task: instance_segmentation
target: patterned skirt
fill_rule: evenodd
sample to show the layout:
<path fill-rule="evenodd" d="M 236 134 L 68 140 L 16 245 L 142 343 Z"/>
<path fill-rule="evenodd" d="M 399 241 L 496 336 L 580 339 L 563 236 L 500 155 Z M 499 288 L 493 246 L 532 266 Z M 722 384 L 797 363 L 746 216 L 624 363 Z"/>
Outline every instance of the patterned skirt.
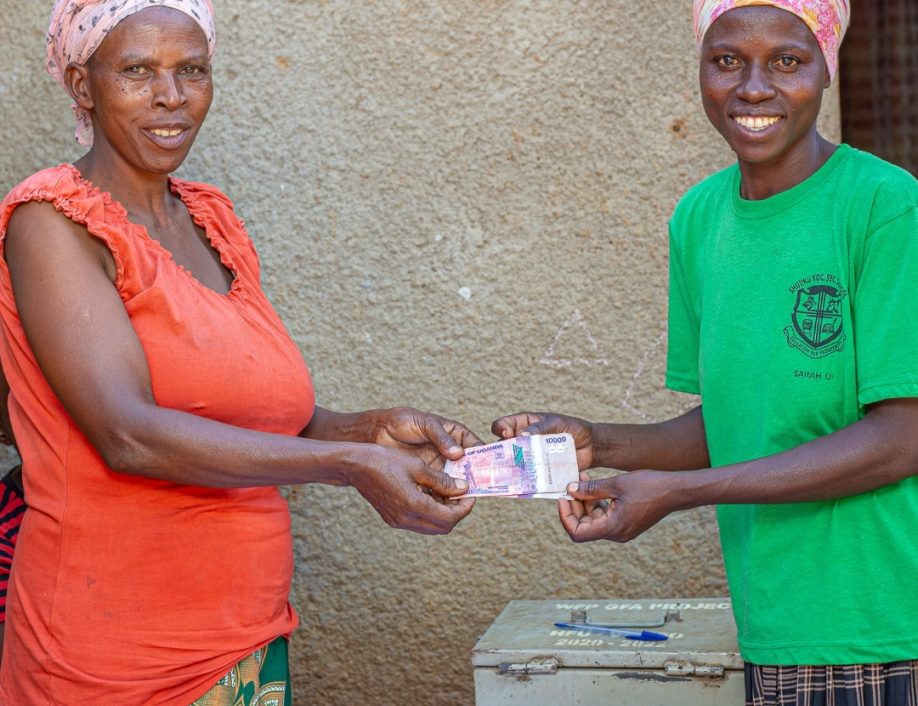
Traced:
<path fill-rule="evenodd" d="M 190 706 L 292 706 L 292 696 L 288 659 L 288 640 L 280 636 L 264 648 L 256 651 L 238 663 L 210 690 Z"/>
<path fill-rule="evenodd" d="M 0 623 L 5 622 L 5 615 L 6 599 L 14 552 L 19 530 L 26 507 L 24 502 L 19 473 L 19 467 L 15 467 L 0 480 Z"/>
<path fill-rule="evenodd" d="M 814 666 L 775 666 L 745 665 L 746 706 L 918 706 L 918 660 L 879 664 Z"/>

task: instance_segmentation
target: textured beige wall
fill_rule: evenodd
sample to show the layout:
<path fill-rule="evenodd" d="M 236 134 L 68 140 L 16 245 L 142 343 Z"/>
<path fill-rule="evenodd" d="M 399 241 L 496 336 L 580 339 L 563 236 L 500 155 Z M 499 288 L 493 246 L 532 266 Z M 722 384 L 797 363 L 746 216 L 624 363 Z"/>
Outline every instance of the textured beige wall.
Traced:
<path fill-rule="evenodd" d="M 354 2 L 332 1 L 218 0 L 217 99 L 182 175 L 219 184 L 233 197 L 262 255 L 265 287 L 313 368 L 319 404 L 344 411 L 404 403 L 457 417 L 485 436 L 494 416 L 522 408 L 547 408 L 597 419 L 637 422 L 673 416 L 693 401 L 663 390 L 667 216 L 685 188 L 732 159 L 700 110 L 689 2 L 672 0 L 657 3 L 454 0 Z M 480 501 L 472 516 L 447 538 L 426 538 L 388 529 L 353 490 L 302 486 L 289 491 L 296 543 L 295 602 L 303 620 L 292 645 L 299 704 L 460 705 L 473 703 L 468 650 L 508 600 L 521 598 L 710 595 L 726 592 L 713 515 L 709 508 L 673 516 L 629 546 L 570 544 L 550 502 Z M 47 2 L 0 0 L 4 19 L 0 31 L 0 190 L 4 192 L 34 170 L 80 156 L 73 138 L 67 99 L 41 69 Z M 838 139 L 837 94 L 828 94 L 823 131 Z"/>

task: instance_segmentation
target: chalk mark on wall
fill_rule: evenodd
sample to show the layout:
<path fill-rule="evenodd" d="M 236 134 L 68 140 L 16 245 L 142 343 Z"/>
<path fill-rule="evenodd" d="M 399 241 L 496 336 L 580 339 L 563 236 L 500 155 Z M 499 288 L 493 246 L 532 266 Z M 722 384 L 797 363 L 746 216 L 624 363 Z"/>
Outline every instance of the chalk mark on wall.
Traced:
<path fill-rule="evenodd" d="M 631 379 L 621 402 L 622 407 L 649 422 L 656 421 L 659 417 L 647 413 L 632 404 L 635 387 L 649 364 L 664 345 L 668 332 L 664 329 L 653 343 L 645 351 Z M 680 398 L 685 398 L 679 406 L 678 413 L 683 414 L 700 403 L 700 396 L 672 392 Z"/>
<path fill-rule="evenodd" d="M 608 365 L 608 359 L 600 357 L 583 357 L 563 358 L 556 356 L 555 349 L 559 341 L 564 338 L 569 329 L 576 332 L 579 328 L 580 335 L 586 339 L 592 351 L 597 351 L 598 346 L 578 308 L 575 308 L 570 318 L 562 325 L 551 344 L 541 358 L 540 363 L 547 366 L 561 368 L 570 367 L 575 365 L 592 366 Z M 573 333 L 569 335 L 578 335 Z"/>

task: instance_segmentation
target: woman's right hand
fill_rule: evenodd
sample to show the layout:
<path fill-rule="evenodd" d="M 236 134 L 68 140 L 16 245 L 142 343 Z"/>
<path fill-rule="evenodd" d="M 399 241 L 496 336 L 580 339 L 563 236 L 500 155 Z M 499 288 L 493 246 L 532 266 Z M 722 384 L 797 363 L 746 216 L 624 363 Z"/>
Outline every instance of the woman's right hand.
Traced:
<path fill-rule="evenodd" d="M 452 499 L 468 490 L 465 481 L 454 479 L 446 474 L 431 468 L 416 455 L 406 451 L 374 445 L 367 445 L 368 458 L 350 477 L 350 484 L 368 501 L 387 524 L 392 527 L 429 535 L 446 534 L 471 512 L 475 502 L 473 498 Z"/>
<path fill-rule="evenodd" d="M 578 466 L 581 472 L 595 465 L 593 430 L 593 424 L 586 420 L 569 416 L 538 412 L 523 412 L 502 417 L 494 421 L 491 427 L 491 432 L 502 439 L 531 434 L 549 434 L 568 433 L 573 436 L 576 450 Z"/>

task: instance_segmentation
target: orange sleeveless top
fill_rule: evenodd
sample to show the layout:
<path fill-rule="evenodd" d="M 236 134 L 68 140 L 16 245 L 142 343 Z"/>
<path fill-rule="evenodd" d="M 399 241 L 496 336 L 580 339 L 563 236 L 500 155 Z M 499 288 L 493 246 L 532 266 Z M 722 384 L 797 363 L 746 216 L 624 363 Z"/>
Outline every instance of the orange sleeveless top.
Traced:
<path fill-rule="evenodd" d="M 11 212 L 25 201 L 47 201 L 105 243 L 113 254 L 117 270 L 115 285 L 145 351 L 157 404 L 250 429 L 296 436 L 308 424 L 314 409 L 314 394 L 307 364 L 260 288 L 259 263 L 253 245 L 227 197 L 214 187 L 175 179 L 170 183 L 235 278 L 226 296 L 203 286 L 140 226 L 129 222 L 125 208 L 85 180 L 73 166 L 63 165 L 34 174 L 0 202 L 0 360 L 11 385 L 9 408 L 24 467 L 24 483 L 29 504 L 16 548 L 0 683 L 0 705 L 21 706 L 28 704 L 188 704 L 204 693 L 238 661 L 277 636 L 291 633 L 298 620 L 287 599 L 293 574 L 289 509 L 277 488 L 215 489 L 181 485 L 111 472 L 63 408 L 42 375 L 21 328 L 2 247 Z"/>

